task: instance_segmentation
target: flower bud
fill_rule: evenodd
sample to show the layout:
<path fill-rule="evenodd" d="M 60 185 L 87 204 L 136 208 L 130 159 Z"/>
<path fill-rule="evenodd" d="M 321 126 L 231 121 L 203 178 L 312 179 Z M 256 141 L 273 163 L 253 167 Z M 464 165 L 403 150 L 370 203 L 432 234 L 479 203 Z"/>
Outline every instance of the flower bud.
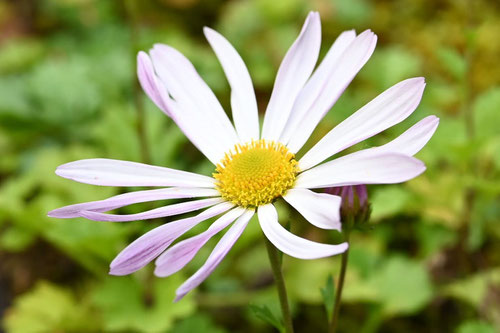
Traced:
<path fill-rule="evenodd" d="M 325 192 L 342 197 L 341 210 L 341 217 L 344 227 L 353 228 L 364 228 L 369 219 L 371 210 L 368 200 L 368 195 L 366 185 L 362 184 L 363 185 L 355 185 L 336 187 L 327 188 Z"/>

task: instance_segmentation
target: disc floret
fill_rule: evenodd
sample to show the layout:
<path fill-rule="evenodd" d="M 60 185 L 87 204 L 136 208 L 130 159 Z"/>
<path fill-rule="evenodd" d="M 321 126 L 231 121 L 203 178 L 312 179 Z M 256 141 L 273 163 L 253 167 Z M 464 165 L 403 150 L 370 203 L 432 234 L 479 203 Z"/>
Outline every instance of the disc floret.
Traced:
<path fill-rule="evenodd" d="M 256 207 L 270 203 L 276 198 L 285 194 L 287 190 L 293 187 L 298 170 L 297 162 L 294 155 L 282 144 L 262 139 L 245 144 L 237 144 L 217 165 L 213 176 L 217 181 L 216 186 L 224 199 L 242 207 Z"/>

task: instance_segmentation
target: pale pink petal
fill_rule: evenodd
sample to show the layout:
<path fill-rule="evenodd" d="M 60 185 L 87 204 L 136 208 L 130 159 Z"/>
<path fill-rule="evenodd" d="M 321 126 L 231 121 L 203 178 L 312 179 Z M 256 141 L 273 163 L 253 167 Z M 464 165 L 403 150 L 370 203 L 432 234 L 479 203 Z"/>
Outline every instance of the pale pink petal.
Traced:
<path fill-rule="evenodd" d="M 210 118 L 207 121 L 205 114 L 199 116 L 200 108 L 181 93 L 175 95 L 183 102 L 179 103 L 171 98 L 164 83 L 157 77 L 150 58 L 146 53 L 140 52 L 138 56 L 138 74 L 141 85 L 148 96 L 154 101 L 157 106 L 173 120 L 191 142 L 214 164 L 219 163 L 221 154 L 220 139 L 217 135 L 214 135 L 209 132 L 210 126 L 205 126 L 211 122 Z M 168 75 L 168 71 L 164 70 L 162 66 L 158 66 L 157 71 L 163 72 L 163 78 Z M 169 84 L 175 88 L 176 79 L 170 79 L 174 83 Z M 185 98 L 179 97 L 179 94 Z"/>
<path fill-rule="evenodd" d="M 334 53 L 332 57 L 337 55 L 337 59 L 330 59 L 326 58 L 327 63 L 323 66 L 320 65 L 304 88 L 299 96 L 292 112 L 292 118 L 287 126 L 291 127 L 289 131 L 289 137 L 282 140 L 286 140 L 288 148 L 295 153 L 303 146 L 320 121 L 332 107 L 356 75 L 366 63 L 372 54 L 375 48 L 377 40 L 377 36 L 372 32 L 367 30 L 355 38 L 342 53 L 338 52 Z M 345 43 L 338 48 L 345 47 Z M 346 36 L 345 41 L 350 39 Z"/>
<path fill-rule="evenodd" d="M 284 253 L 293 257 L 301 259 L 315 259 L 335 255 L 343 252 L 348 249 L 348 244 L 344 243 L 336 245 L 325 244 L 315 242 L 301 238 L 291 233 L 279 224 L 277 212 L 275 208 L 271 203 L 258 208 L 258 216 L 261 227 L 266 237 L 273 243 L 275 247 Z"/>
<path fill-rule="evenodd" d="M 175 187 L 173 188 L 169 188 L 150 190 L 132 192 L 111 197 L 107 199 L 71 205 L 56 209 L 48 213 L 48 216 L 59 218 L 69 218 L 80 217 L 79 212 L 84 211 L 104 212 L 132 204 L 146 202 L 161 200 L 187 198 L 220 196 L 220 193 L 216 189 L 200 188 L 183 188 Z"/>
<path fill-rule="evenodd" d="M 272 94 L 265 115 L 262 132 L 262 138 L 270 140 L 278 140 L 287 121 L 296 98 L 313 71 L 318 57 L 321 41 L 321 26 L 319 13 L 315 12 L 311 12 L 307 18 L 300 34 L 283 59 L 276 77 Z"/>
<path fill-rule="evenodd" d="M 165 88 L 160 85 L 154 71 L 153 65 L 149 57 L 145 52 L 142 51 L 138 53 L 137 60 L 137 73 L 139 81 L 144 91 L 148 96 L 157 106 L 159 108 L 167 114 L 169 114 L 168 107 L 164 101 L 164 96 L 160 91 Z"/>
<path fill-rule="evenodd" d="M 155 71 L 178 106 L 178 110 L 172 110 L 177 120 L 181 120 L 190 135 L 208 141 L 205 143 L 196 141 L 204 147 L 210 148 L 209 159 L 216 163 L 220 161 L 226 152 L 233 148 L 235 144 L 240 142 L 235 130 L 214 94 L 199 75 L 191 63 L 179 52 L 170 46 L 157 44 L 150 52 Z"/>
<path fill-rule="evenodd" d="M 211 198 L 209 199 L 195 200 L 166 206 L 135 214 L 127 214 L 123 215 L 103 213 L 95 211 L 80 211 L 78 215 L 85 218 L 96 221 L 117 222 L 133 221 L 151 219 L 177 215 L 201 209 L 223 202 L 223 198 Z"/>
<path fill-rule="evenodd" d="M 435 116 L 428 116 L 417 123 L 395 139 L 382 146 L 375 148 L 383 151 L 399 153 L 411 156 L 415 155 L 419 151 L 421 150 L 430 139 L 436 130 L 439 124 L 439 118 Z"/>
<path fill-rule="evenodd" d="M 248 142 L 259 139 L 259 127 L 257 103 L 251 77 L 241 57 L 231 44 L 219 33 L 205 26 L 204 31 L 205 35 L 217 56 L 223 68 L 224 72 L 231 87 L 231 103 L 233 119 L 238 136 L 242 142 Z"/>
<path fill-rule="evenodd" d="M 388 89 L 330 131 L 310 150 L 300 159 L 299 166 L 301 170 L 306 170 L 316 165 L 335 154 L 400 122 L 407 118 L 416 108 L 420 102 L 425 85 L 424 78 L 413 78 L 401 82 Z"/>
<path fill-rule="evenodd" d="M 245 208 L 237 207 L 225 214 L 217 220 L 204 232 L 193 237 L 184 240 L 171 247 L 161 255 L 158 258 L 155 263 L 156 264 L 155 275 L 161 277 L 165 277 L 175 273 L 184 267 L 208 241 L 213 236 L 225 228 L 244 213 L 245 213 Z"/>
<path fill-rule="evenodd" d="M 375 148 L 372 148 L 347 155 L 328 162 L 301 173 L 297 178 L 295 187 L 300 188 L 321 188 L 365 184 L 388 184 L 404 182 L 417 176 L 425 171 L 425 165 L 420 161 L 412 157 L 398 153 L 379 151 Z"/>
<path fill-rule="evenodd" d="M 173 242 L 179 237 L 199 223 L 207 219 L 220 214 L 230 209 L 233 205 L 227 202 L 225 202 L 208 209 L 201 213 L 195 216 L 167 223 L 154 229 L 143 235 L 129 245 L 122 251 L 118 255 L 112 262 L 110 266 L 110 274 L 115 275 L 126 275 L 138 270 L 146 265 L 160 254 Z"/>
<path fill-rule="evenodd" d="M 108 159 L 86 159 L 63 164 L 56 169 L 56 174 L 62 177 L 89 184 L 107 186 L 171 186 L 194 187 L 203 187 L 214 188 L 214 178 L 193 173 L 162 167 L 148 165 L 140 163 Z"/>
<path fill-rule="evenodd" d="M 177 301 L 184 297 L 188 292 L 195 288 L 205 280 L 209 276 L 222 260 L 229 251 L 245 229 L 249 221 L 254 214 L 254 210 L 247 210 L 233 225 L 220 240 L 210 255 L 203 266 L 177 289 L 176 294 L 177 296 L 175 301 Z"/>
<path fill-rule="evenodd" d="M 287 191 L 283 198 L 301 214 L 309 222 L 319 228 L 341 230 L 340 214 L 341 197 L 325 193 L 316 193 L 307 189 L 294 188 Z"/>

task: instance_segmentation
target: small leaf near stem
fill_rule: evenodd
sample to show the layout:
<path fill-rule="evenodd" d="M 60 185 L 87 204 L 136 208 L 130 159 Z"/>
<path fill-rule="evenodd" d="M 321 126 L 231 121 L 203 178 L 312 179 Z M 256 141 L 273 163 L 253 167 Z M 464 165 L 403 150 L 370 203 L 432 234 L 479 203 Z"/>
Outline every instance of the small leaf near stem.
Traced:
<path fill-rule="evenodd" d="M 257 305 L 250 305 L 250 309 L 255 316 L 265 322 L 273 326 L 281 332 L 285 331 L 284 330 L 283 322 L 278 318 L 274 315 L 274 313 L 270 310 L 268 306 L 264 305 L 261 306 Z"/>
<path fill-rule="evenodd" d="M 335 288 L 334 281 L 332 275 L 328 275 L 327 281 L 325 287 L 320 289 L 328 320 L 330 321 L 331 318 L 333 314 L 334 303 L 335 297 Z"/>

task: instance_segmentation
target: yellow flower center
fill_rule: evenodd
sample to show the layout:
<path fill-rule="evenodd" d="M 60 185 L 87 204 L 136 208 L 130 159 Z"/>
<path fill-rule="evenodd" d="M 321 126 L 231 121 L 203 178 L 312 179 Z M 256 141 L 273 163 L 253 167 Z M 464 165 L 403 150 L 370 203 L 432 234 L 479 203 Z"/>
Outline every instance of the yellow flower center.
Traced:
<path fill-rule="evenodd" d="M 227 200 L 239 206 L 246 207 L 255 207 L 270 203 L 276 198 L 285 194 L 287 190 L 293 186 L 298 170 L 297 162 L 294 155 L 283 144 L 267 141 L 262 139 L 242 145 L 238 144 L 221 161 L 216 167 L 216 170 L 213 175 L 217 181 L 216 186 L 222 197 Z"/>

